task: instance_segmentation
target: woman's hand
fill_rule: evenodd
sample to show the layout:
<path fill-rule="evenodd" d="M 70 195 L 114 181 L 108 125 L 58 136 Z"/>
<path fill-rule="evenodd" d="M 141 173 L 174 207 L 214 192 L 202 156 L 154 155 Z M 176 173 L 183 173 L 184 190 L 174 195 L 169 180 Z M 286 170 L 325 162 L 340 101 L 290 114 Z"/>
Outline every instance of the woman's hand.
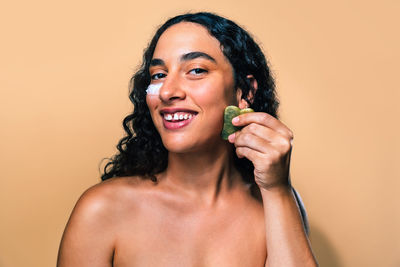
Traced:
<path fill-rule="evenodd" d="M 289 175 L 290 159 L 292 147 L 293 134 L 289 128 L 272 116 L 263 112 L 254 112 L 237 116 L 232 120 L 232 124 L 236 126 L 244 126 L 241 130 L 234 133 L 229 136 L 228 140 L 235 145 L 237 156 L 241 158 L 245 157 L 253 163 L 254 167 L 254 173 L 255 181 L 261 189 L 269 189 L 273 187 L 282 186 L 289 187 Z"/>

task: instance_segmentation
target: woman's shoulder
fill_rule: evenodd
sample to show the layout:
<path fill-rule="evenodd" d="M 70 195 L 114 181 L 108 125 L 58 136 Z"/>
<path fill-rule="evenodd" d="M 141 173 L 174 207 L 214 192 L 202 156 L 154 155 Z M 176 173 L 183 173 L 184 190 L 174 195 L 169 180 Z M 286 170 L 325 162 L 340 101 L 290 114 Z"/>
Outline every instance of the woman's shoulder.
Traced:
<path fill-rule="evenodd" d="M 138 176 L 133 176 L 129 177 L 116 177 L 110 178 L 92 186 L 85 190 L 81 196 L 78 202 L 87 202 L 87 204 L 94 203 L 97 205 L 101 204 L 106 205 L 112 205 L 119 201 L 123 200 L 125 198 L 134 198 L 138 194 L 147 189 L 151 187 L 151 181 L 142 177 Z"/>
<path fill-rule="evenodd" d="M 119 211 L 126 208 L 128 205 L 132 208 L 136 201 L 144 191 L 151 186 L 152 181 L 136 176 L 134 177 L 117 177 L 108 179 L 90 187 L 84 191 L 78 200 L 74 208 L 74 212 L 80 214 L 85 214 L 85 217 L 100 218 L 115 216 L 117 216 Z"/>
<path fill-rule="evenodd" d="M 124 216 L 128 215 L 127 208 L 130 214 L 135 213 L 135 199 L 147 182 L 139 177 L 125 177 L 123 178 L 112 178 L 92 186 L 83 192 L 74 207 L 64 232 L 61 242 L 58 263 L 62 266 L 66 265 L 71 266 L 70 262 L 73 261 L 84 263 L 85 261 L 89 267 L 93 264 L 87 261 L 94 259 L 100 265 L 111 261 L 120 223 L 124 221 Z M 77 253 L 77 251 L 85 251 L 85 253 Z"/>

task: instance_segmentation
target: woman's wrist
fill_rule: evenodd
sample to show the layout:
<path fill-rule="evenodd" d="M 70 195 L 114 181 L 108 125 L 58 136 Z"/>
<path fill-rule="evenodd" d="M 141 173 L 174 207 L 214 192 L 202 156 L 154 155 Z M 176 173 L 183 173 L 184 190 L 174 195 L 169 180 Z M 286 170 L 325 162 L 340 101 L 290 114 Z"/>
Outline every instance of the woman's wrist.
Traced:
<path fill-rule="evenodd" d="M 289 184 L 274 184 L 276 185 L 271 185 L 266 187 L 260 186 L 259 186 L 261 194 L 283 194 L 290 193 L 291 195 L 292 190 L 292 186 Z"/>
<path fill-rule="evenodd" d="M 265 201 L 267 198 L 269 202 L 270 201 L 275 199 L 278 200 L 293 198 L 293 194 L 291 185 L 277 185 L 272 187 L 264 188 L 260 187 L 261 198 Z"/>

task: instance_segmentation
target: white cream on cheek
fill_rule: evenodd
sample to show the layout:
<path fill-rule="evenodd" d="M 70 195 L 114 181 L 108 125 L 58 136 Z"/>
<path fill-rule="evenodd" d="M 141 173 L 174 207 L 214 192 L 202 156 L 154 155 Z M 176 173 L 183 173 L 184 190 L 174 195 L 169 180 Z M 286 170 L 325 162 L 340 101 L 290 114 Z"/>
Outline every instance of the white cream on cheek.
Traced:
<path fill-rule="evenodd" d="M 157 84 L 150 84 L 146 90 L 146 94 L 149 95 L 154 95 L 158 96 L 160 91 L 161 86 L 162 88 L 163 83 L 159 83 Z"/>

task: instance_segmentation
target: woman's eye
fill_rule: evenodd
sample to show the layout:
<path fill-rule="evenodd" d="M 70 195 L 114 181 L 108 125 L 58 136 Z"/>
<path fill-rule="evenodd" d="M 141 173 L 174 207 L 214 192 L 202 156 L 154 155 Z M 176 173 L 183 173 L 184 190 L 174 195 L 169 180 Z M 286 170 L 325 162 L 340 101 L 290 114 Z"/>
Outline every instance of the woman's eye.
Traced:
<path fill-rule="evenodd" d="M 151 76 L 152 81 L 153 80 L 157 80 L 165 77 L 166 75 L 163 73 L 157 73 Z"/>
<path fill-rule="evenodd" d="M 190 71 L 189 73 L 197 75 L 204 73 L 208 72 L 207 71 L 207 70 L 199 68 L 197 68 L 190 70 Z"/>

